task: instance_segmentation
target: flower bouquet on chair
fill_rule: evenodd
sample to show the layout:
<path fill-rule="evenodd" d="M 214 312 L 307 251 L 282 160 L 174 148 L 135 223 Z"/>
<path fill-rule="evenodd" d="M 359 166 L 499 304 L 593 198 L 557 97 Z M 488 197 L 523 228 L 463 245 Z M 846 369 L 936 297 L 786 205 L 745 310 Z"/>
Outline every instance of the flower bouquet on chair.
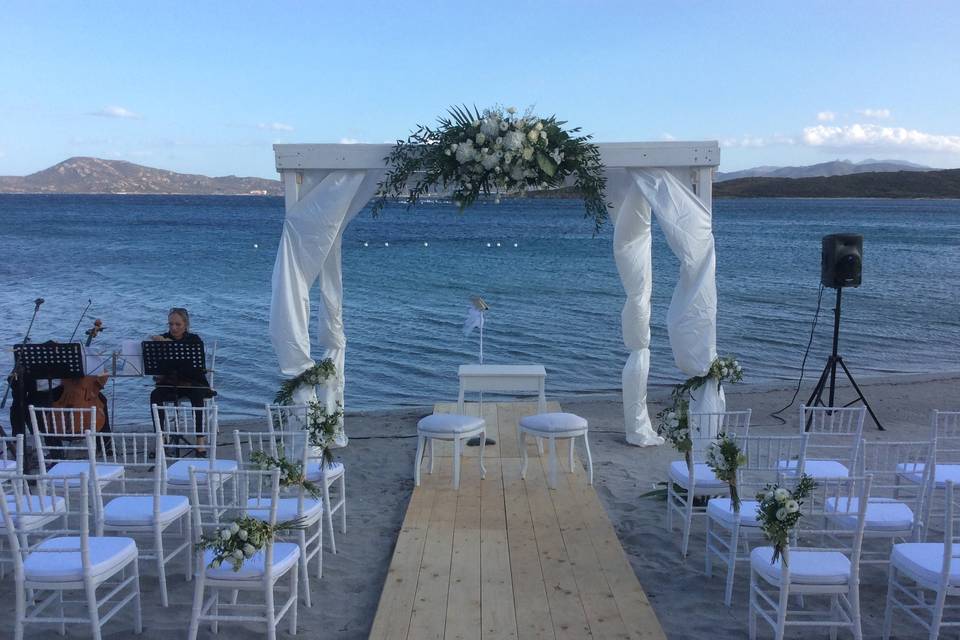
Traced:
<path fill-rule="evenodd" d="M 814 479 L 804 473 L 800 478 L 795 488 L 791 491 L 776 484 L 770 484 L 755 496 L 758 502 L 757 519 L 765 536 L 773 545 L 772 564 L 781 556 L 784 566 L 788 564 L 788 547 L 790 535 L 803 515 L 801 508 L 804 500 L 816 486 Z"/>
<path fill-rule="evenodd" d="M 278 532 L 303 529 L 304 525 L 301 519 L 279 522 L 271 526 L 268 522 L 249 516 L 243 516 L 220 528 L 213 534 L 205 534 L 196 546 L 199 551 L 212 551 L 212 558 L 208 566 L 216 570 L 225 562 L 230 563 L 234 572 L 239 572 L 245 561 L 251 558 L 261 551 L 277 537 Z"/>
<path fill-rule="evenodd" d="M 730 493 L 731 505 L 735 513 L 740 513 L 741 501 L 737 486 L 737 473 L 740 466 L 746 463 L 746 457 L 737 443 L 735 438 L 723 433 L 718 435 L 718 440 L 711 444 L 707 452 L 706 463 L 718 479 L 728 484 Z"/>

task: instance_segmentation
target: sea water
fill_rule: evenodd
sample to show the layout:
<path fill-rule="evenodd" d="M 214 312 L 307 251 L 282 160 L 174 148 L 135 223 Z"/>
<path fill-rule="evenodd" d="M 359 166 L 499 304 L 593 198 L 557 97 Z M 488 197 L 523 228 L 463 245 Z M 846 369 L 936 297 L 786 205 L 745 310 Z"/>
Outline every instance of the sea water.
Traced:
<path fill-rule="evenodd" d="M 612 224 L 596 233 L 577 200 L 504 199 L 501 203 L 480 203 L 461 215 L 448 203 L 425 203 L 413 211 L 392 204 L 376 220 L 365 210 L 349 227 L 343 239 L 344 320 L 347 336 L 346 409 L 368 410 L 428 404 L 457 397 L 457 365 L 478 361 L 478 332 L 465 336 L 461 329 L 472 296 L 481 295 L 490 306 L 484 332 L 485 363 L 542 363 L 547 369 L 547 392 L 556 396 L 617 391 L 627 353 L 622 342 L 620 315 L 625 298 L 612 255 Z M 281 381 L 268 333 L 271 275 L 284 214 L 281 198 L 251 197 L 0 195 L 0 367 L 12 367 L 11 345 L 23 338 L 37 297 L 45 298 L 30 335 L 33 341 L 69 339 L 88 300 L 92 303 L 76 334 L 81 338 L 95 317 L 107 328 L 90 348 L 110 352 L 124 340 L 141 340 L 166 330 L 166 310 L 178 305 L 190 309 L 193 331 L 218 348 L 214 379 L 224 417 L 259 416 Z M 960 200 L 878 200 L 736 199 L 714 203 L 718 297 L 718 352 L 738 356 L 750 381 L 796 380 L 818 302 L 821 236 L 848 231 L 864 235 L 863 285 L 844 290 L 840 351 L 857 376 L 886 373 L 960 370 L 960 325 L 957 302 L 960 278 Z M 654 230 L 650 383 L 665 384 L 684 379 L 672 359 L 664 320 L 679 268 L 658 228 Z M 122 378 L 114 384 L 117 422 L 148 422 L 149 378 Z M 807 365 L 807 381 L 819 374 L 830 348 L 835 290 L 826 289 Z"/>

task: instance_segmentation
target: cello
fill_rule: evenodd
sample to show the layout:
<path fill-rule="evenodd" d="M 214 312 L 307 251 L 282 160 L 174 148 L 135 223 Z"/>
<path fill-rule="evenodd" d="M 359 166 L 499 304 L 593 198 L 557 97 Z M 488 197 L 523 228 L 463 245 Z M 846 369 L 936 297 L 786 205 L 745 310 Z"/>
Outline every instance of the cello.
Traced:
<path fill-rule="evenodd" d="M 109 431 L 109 421 L 107 411 L 107 399 L 102 392 L 109 377 L 108 373 L 96 376 L 90 375 L 77 378 L 67 378 L 62 380 L 62 392 L 58 398 L 52 402 L 51 406 L 58 408 L 65 408 L 88 409 L 92 407 L 96 407 L 95 425 L 90 425 L 86 418 L 72 429 L 67 429 L 65 425 L 57 425 L 57 429 L 64 428 L 61 432 L 74 431 L 81 433 L 86 430 Z M 87 337 L 84 347 L 89 347 L 92 342 L 104 329 L 101 319 L 96 319 L 91 327 L 84 333 Z"/>

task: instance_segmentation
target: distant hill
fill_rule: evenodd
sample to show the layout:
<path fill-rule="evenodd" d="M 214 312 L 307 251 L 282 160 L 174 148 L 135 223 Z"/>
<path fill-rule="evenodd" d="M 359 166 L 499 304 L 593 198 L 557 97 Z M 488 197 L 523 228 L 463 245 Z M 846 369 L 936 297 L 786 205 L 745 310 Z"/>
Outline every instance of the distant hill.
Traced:
<path fill-rule="evenodd" d="M 900 198 L 960 198 L 960 168 L 951 170 L 882 172 L 863 173 L 841 176 L 806 178 L 744 178 L 715 183 L 713 197 L 795 197 L 826 198 L 849 197 Z"/>
<path fill-rule="evenodd" d="M 736 179 L 756 177 L 793 178 L 822 177 L 841 176 L 862 173 L 911 171 L 931 171 L 933 168 L 904 161 L 892 160 L 874 160 L 870 159 L 855 163 L 848 160 L 838 160 L 806 166 L 790 166 L 786 167 L 768 166 L 762 166 L 744 170 L 731 172 L 720 172 L 716 174 L 715 182 L 723 182 Z"/>
<path fill-rule="evenodd" d="M 58 193 L 81 194 L 173 194 L 196 195 L 283 195 L 281 181 L 250 177 L 225 176 L 217 177 L 179 173 L 144 166 L 124 161 L 102 159 L 90 157 L 73 157 L 49 168 L 23 177 L 0 177 L 0 193 Z"/>

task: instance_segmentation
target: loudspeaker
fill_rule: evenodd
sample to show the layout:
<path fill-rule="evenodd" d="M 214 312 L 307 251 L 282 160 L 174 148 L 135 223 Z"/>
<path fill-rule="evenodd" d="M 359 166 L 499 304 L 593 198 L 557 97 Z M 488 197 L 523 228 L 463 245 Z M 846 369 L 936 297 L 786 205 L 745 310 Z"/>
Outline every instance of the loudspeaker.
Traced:
<path fill-rule="evenodd" d="M 861 283 L 863 236 L 858 234 L 833 234 L 822 237 L 821 281 L 824 286 L 832 288 L 851 287 L 858 287 Z"/>

